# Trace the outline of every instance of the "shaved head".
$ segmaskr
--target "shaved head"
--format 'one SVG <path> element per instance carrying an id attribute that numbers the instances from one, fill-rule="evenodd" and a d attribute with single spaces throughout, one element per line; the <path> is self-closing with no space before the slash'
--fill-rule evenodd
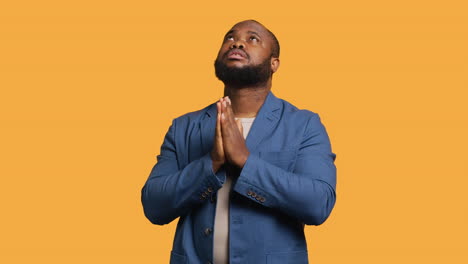
<path id="1" fill-rule="evenodd" d="M 238 25 L 245 23 L 254 23 L 260 25 L 268 34 L 272 42 L 271 48 L 272 48 L 271 56 L 277 58 L 279 58 L 280 52 L 280 45 L 278 40 L 274 34 L 267 28 L 264 25 L 257 21 L 252 19 L 248 19 L 250 20 L 246 20 L 236 23 L 233 27 L 233 28 Z"/>

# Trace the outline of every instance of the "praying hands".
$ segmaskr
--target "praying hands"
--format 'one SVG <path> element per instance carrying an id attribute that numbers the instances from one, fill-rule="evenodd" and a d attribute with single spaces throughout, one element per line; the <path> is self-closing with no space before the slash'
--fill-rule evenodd
<path id="1" fill-rule="evenodd" d="M 215 131 L 215 136 L 213 148 L 211 152 L 212 163 L 214 172 L 218 171 L 221 166 L 227 162 L 241 168 L 243 167 L 250 153 L 245 143 L 245 140 L 243 136 L 243 129 L 240 120 L 235 120 L 234 112 L 233 112 L 230 99 L 227 96 L 220 99 L 217 103 L 217 121 Z"/>

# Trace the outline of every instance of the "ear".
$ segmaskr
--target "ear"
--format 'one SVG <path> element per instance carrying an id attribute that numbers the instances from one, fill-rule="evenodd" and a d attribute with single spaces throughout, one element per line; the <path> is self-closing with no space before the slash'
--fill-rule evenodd
<path id="1" fill-rule="evenodd" d="M 275 73 L 278 69 L 280 65 L 280 61 L 279 58 L 271 57 L 271 67 L 272 73 Z"/>

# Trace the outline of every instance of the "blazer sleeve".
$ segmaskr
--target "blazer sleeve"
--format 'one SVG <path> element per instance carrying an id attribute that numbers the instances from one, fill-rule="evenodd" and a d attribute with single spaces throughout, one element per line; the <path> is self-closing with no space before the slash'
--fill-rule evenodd
<path id="1" fill-rule="evenodd" d="M 334 206 L 336 198 L 336 168 L 334 164 L 336 156 L 331 150 L 329 138 L 326 131 L 317 114 L 313 113 L 308 121 L 303 138 L 300 144 L 293 172 L 287 171 L 262 159 L 258 155 L 250 154 L 234 187 L 235 191 L 248 198 L 267 207 L 275 208 L 299 220 L 308 225 L 318 225 L 324 222 L 330 214 Z"/>
<path id="2" fill-rule="evenodd" d="M 191 162 L 182 168 L 179 168 L 177 156 L 176 143 L 176 122 L 174 120 L 165 136 L 161 149 L 160 155 L 157 156 L 157 162 L 154 166 L 146 182 L 141 191 L 141 200 L 143 207 L 145 216 L 154 224 L 163 225 L 171 222 L 178 217 L 187 214 L 192 208 L 203 203 L 222 186 L 225 176 L 221 170 L 214 174 L 212 167 L 212 161 L 209 152 L 200 158 Z"/>

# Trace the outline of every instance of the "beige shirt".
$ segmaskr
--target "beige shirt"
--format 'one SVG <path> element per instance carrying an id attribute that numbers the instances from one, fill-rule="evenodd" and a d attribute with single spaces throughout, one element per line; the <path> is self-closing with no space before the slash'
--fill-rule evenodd
<path id="1" fill-rule="evenodd" d="M 231 190 L 232 180 L 231 176 L 228 174 L 226 174 L 226 180 L 221 188 L 218 190 L 217 195 L 216 211 L 214 225 L 214 241 L 213 245 L 214 259 L 214 264 L 229 264 L 229 195 Z M 246 138 L 254 121 L 255 117 L 250 118 L 235 118 L 241 120 L 243 128 L 243 133 L 244 139 Z"/>

